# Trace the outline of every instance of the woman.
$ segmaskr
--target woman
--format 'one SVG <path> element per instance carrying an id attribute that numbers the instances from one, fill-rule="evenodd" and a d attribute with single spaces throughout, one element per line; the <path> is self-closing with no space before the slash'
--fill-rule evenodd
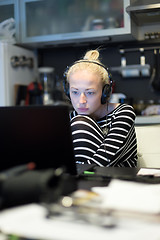
<path id="1" fill-rule="evenodd" d="M 136 167 L 137 163 L 137 144 L 134 124 L 135 118 L 134 108 L 128 104 L 110 103 L 109 100 L 112 88 L 112 79 L 104 65 L 103 66 L 99 59 L 99 50 L 90 50 L 85 54 L 84 58 L 76 62 L 66 70 L 65 74 L 66 78 L 64 89 L 67 95 L 70 99 L 74 110 L 70 115 L 74 151 L 76 162 L 82 164 L 86 163 L 90 164 L 95 163 L 100 166 L 104 166 L 108 167 L 112 166 L 117 167 Z"/>

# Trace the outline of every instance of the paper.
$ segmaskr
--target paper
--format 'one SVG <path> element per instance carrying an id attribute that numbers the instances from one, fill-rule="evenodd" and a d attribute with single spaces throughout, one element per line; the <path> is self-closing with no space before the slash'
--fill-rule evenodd
<path id="1" fill-rule="evenodd" d="M 160 177 L 160 169 L 145 168 L 141 168 L 138 172 L 137 175 L 138 175 L 147 176 L 145 175 L 149 176 Z"/>
<path id="2" fill-rule="evenodd" d="M 104 208 L 109 209 L 120 210 L 151 214 L 160 214 L 160 184 L 151 184 L 139 183 L 128 181 L 113 179 L 110 183 L 108 187 L 93 187 L 92 190 L 100 195 L 102 199 L 102 204 L 100 205 Z"/>
<path id="3" fill-rule="evenodd" d="M 40 239 L 51 240 L 55 239 L 62 240 L 86 240 L 90 239 L 95 240 L 99 239 L 102 240 L 115 240 L 119 239 L 128 240 L 142 239 L 149 240 L 152 238 L 152 240 L 159 240 L 160 236 L 159 223 L 151 222 L 147 223 L 136 219 L 122 219 L 118 221 L 118 225 L 116 228 L 110 229 L 99 227 L 94 225 L 84 224 L 73 222 L 66 221 L 55 218 L 53 219 L 48 219 L 44 217 L 46 212 L 45 208 L 36 204 L 31 204 L 24 206 L 15 208 L 3 211 L 1 211 L 0 218 L 0 228 L 3 233 L 13 234 L 31 239 Z"/>

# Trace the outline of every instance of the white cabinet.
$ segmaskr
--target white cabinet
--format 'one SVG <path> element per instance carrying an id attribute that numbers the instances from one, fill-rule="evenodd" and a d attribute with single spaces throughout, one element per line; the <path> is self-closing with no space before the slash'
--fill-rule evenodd
<path id="1" fill-rule="evenodd" d="M 58 0 L 0 0 L 0 22 L 8 18 L 13 17 L 16 22 L 16 38 L 17 42 L 26 45 L 32 46 L 65 44 L 70 43 L 93 42 L 99 43 L 104 42 L 106 43 L 112 41 L 124 41 L 133 40 L 131 32 L 131 23 L 129 14 L 126 11 L 126 7 L 130 5 L 130 0 Z"/>
<path id="2" fill-rule="evenodd" d="M 159 145 L 160 128 L 160 124 L 156 124 L 154 125 L 148 125 L 140 126 L 136 126 L 137 143 L 138 149 L 138 167 L 156 168 L 160 168 L 160 149 Z"/>
<path id="3" fill-rule="evenodd" d="M 7 19 L 12 17 L 13 19 L 15 16 L 15 3 L 14 5 L 15 1 L 13 0 L 0 0 L 0 22 L 1 22 Z"/>
<path id="4" fill-rule="evenodd" d="M 130 16 L 126 12 L 126 7 L 130 4 L 130 0 L 68 0 L 20 0 L 21 14 L 21 42 L 27 44 L 46 44 L 76 43 L 83 42 L 104 41 L 106 42 L 112 40 L 118 41 L 120 37 L 126 38 L 131 36 Z"/>
<path id="5" fill-rule="evenodd" d="M 19 0 L 0 0 L 0 22 L 2 22 L 10 18 L 11 18 L 15 19 L 16 35 L 16 41 L 19 41 L 20 31 L 19 32 L 20 28 L 20 20 L 19 11 L 20 13 L 19 4 Z"/>

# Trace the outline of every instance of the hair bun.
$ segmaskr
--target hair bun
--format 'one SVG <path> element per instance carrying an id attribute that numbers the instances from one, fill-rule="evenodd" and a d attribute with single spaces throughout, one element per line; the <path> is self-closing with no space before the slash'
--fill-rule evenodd
<path id="1" fill-rule="evenodd" d="M 85 54 L 85 55 L 83 59 L 86 60 L 95 61 L 99 61 L 99 52 L 96 50 L 91 50 L 89 51 Z"/>

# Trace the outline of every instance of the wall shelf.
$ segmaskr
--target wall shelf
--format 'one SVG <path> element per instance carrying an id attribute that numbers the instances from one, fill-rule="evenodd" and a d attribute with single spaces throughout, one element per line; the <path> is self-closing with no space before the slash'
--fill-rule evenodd
<path id="1" fill-rule="evenodd" d="M 142 76 L 145 77 L 149 77 L 150 75 L 150 65 L 148 64 L 143 65 L 137 64 L 133 65 L 129 65 L 123 66 L 112 67 L 109 69 L 113 72 L 117 72 L 119 73 L 124 77 L 138 77 Z"/>

